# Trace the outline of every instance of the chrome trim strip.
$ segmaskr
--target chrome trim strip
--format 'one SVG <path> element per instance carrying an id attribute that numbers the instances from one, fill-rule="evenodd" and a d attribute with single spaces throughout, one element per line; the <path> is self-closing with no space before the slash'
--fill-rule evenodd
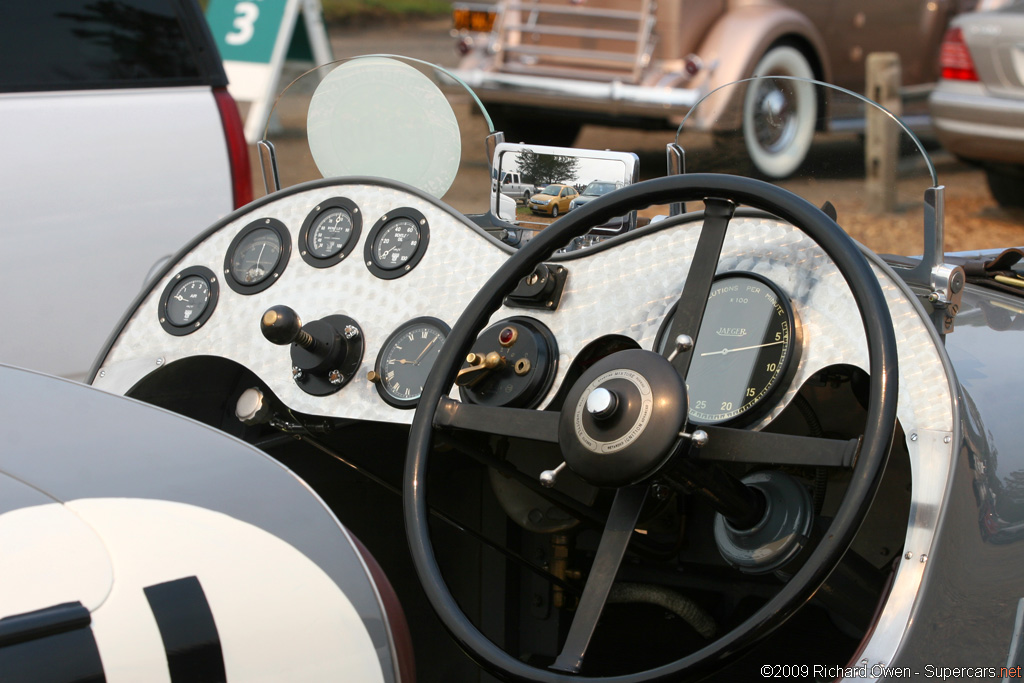
<path id="1" fill-rule="evenodd" d="M 690 107 L 699 99 L 701 92 L 696 89 L 643 86 L 633 85 L 615 81 L 609 83 L 487 72 L 479 70 L 457 70 L 452 71 L 472 88 L 481 91 L 515 91 L 557 97 L 567 102 L 574 99 L 598 101 L 610 101 L 664 107 Z"/>

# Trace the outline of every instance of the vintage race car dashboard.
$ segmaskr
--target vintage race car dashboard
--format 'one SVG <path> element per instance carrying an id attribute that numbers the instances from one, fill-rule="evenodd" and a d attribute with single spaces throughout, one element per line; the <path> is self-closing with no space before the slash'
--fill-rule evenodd
<path id="1" fill-rule="evenodd" d="M 292 410 L 341 418 L 408 423 L 433 358 L 467 303 L 512 250 L 445 205 L 410 188 L 381 181 L 322 181 L 277 193 L 234 214 L 188 247 L 139 301 L 96 369 L 93 384 L 123 394 L 150 372 L 191 356 L 219 356 L 251 369 Z M 867 352 L 859 315 L 843 278 L 820 249 L 798 230 L 770 217 L 757 215 L 732 219 L 719 266 L 690 379 L 691 418 L 702 424 L 739 423 L 762 429 L 789 404 L 801 386 L 824 368 L 841 363 L 867 369 Z M 699 216 L 660 221 L 599 248 L 559 254 L 548 266 L 492 317 L 492 329 L 482 335 L 475 368 L 467 361 L 458 393 L 471 402 L 543 408 L 556 396 L 575 360 L 594 355 L 593 347 L 665 350 L 670 317 L 686 278 L 700 226 Z M 897 278 L 875 264 L 894 315 L 906 380 L 901 384 L 900 419 L 921 429 L 951 429 L 948 402 L 935 394 L 947 384 L 928 328 Z M 328 319 L 338 339 L 333 360 L 297 362 L 288 348 L 291 336 L 273 344 L 260 330 L 265 314 L 274 307 L 288 307 L 307 324 Z M 503 355 L 502 368 L 485 368 L 487 352 Z"/>
<path id="2" fill-rule="evenodd" d="M 187 404 L 212 393 L 226 423 L 256 421 L 265 393 L 289 413 L 334 424 L 409 425 L 434 360 L 459 316 L 513 250 L 440 201 L 402 184 L 367 177 L 316 181 L 275 193 L 233 214 L 198 237 L 140 295 L 93 369 L 92 384 L 109 391 L 138 397 L 191 414 Z M 845 385 L 854 397 L 869 368 L 865 326 L 848 284 L 827 254 L 799 229 L 769 214 L 741 210 L 730 220 L 687 377 L 690 425 L 856 439 L 863 429 L 845 416 L 862 413 L 851 397 L 845 404 L 831 397 L 831 386 Z M 675 307 L 691 269 L 704 218 L 700 212 L 660 220 L 590 248 L 555 255 L 518 283 L 482 330 L 463 361 L 449 398 L 485 406 L 558 410 L 585 369 L 616 351 L 639 348 L 669 355 L 677 343 L 670 333 Z M 938 523 L 931 511 L 941 508 L 957 433 L 953 376 L 936 330 L 907 284 L 877 256 L 867 255 L 893 319 L 900 368 L 894 472 L 853 548 L 874 553 L 874 565 L 895 570 L 886 603 L 861 654 L 890 662 L 907 628 Z M 217 387 L 212 363 L 241 368 L 257 396 Z M 374 457 L 402 459 L 400 447 Z M 891 520 L 909 513 L 907 526 Z"/>

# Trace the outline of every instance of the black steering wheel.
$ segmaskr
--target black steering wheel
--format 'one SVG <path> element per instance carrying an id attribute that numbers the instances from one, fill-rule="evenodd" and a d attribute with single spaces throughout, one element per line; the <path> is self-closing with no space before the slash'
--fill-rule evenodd
<path id="1" fill-rule="evenodd" d="M 876 277 L 853 241 L 823 211 L 788 191 L 760 181 L 728 175 L 694 174 L 666 177 L 635 184 L 599 198 L 574 211 L 538 235 L 497 270 L 455 323 L 424 387 L 410 433 L 404 483 L 404 511 L 413 563 L 433 608 L 462 647 L 484 667 L 507 679 L 550 682 L 596 680 L 576 675 L 642 506 L 647 483 L 679 445 L 663 438 L 640 439 L 639 465 L 628 473 L 612 475 L 603 484 L 617 489 L 606 526 L 563 650 L 552 669 L 535 668 L 510 655 L 486 638 L 460 609 L 443 580 L 429 539 L 426 474 L 434 430 L 454 427 L 490 431 L 559 443 L 569 466 L 586 479 L 576 454 L 570 458 L 577 432 L 566 428 L 585 399 L 566 401 L 562 412 L 482 407 L 446 398 L 470 345 L 509 291 L 555 250 L 607 220 L 650 205 L 703 200 L 706 214 L 694 261 L 717 264 L 726 227 L 737 203 L 765 211 L 801 229 L 829 255 L 850 287 L 865 329 L 869 354 L 870 385 L 866 427 L 851 482 L 830 527 L 792 578 L 751 617 L 703 648 L 667 664 L 636 673 L 599 680 L 637 683 L 705 674 L 743 652 L 783 623 L 818 590 L 850 545 L 879 484 L 894 433 L 897 398 L 897 351 L 890 313 Z M 715 268 L 713 264 L 702 276 L 692 267 L 674 316 L 698 321 L 689 334 L 695 337 Z M 606 357 L 609 368 L 622 358 L 629 372 L 646 372 L 630 363 L 653 364 L 648 376 L 660 374 L 666 361 L 652 352 L 631 350 Z M 667 387 L 674 401 L 682 401 L 682 419 L 672 427 L 674 437 L 685 421 L 685 388 Z M 770 437 L 766 433 L 742 431 L 748 444 Z M 586 373 L 576 384 L 594 386 Z M 585 389 L 573 387 L 577 397 Z"/>

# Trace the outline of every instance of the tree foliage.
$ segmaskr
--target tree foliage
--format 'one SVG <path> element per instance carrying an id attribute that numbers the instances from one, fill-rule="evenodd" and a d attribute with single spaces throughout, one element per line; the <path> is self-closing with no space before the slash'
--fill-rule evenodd
<path id="1" fill-rule="evenodd" d="M 520 153 L 518 163 L 519 168 L 524 181 L 540 187 L 553 183 L 563 183 L 571 185 L 578 171 L 579 159 L 573 157 L 547 154 L 540 154 L 525 150 Z"/>

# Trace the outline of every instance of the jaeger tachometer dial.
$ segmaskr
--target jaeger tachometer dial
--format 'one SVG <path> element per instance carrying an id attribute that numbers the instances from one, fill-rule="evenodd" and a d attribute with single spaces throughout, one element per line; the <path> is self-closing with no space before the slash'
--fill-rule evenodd
<path id="1" fill-rule="evenodd" d="M 773 283 L 752 273 L 727 274 L 716 279 L 711 288 L 686 379 L 689 402 L 689 421 L 699 424 L 717 424 L 755 414 L 782 381 L 798 346 L 794 315 L 789 300 Z M 658 349 L 664 353 L 669 322 L 663 328 Z"/>
<path id="2" fill-rule="evenodd" d="M 423 386 L 450 330 L 443 321 L 429 317 L 422 317 L 408 321 L 392 333 L 380 350 L 373 373 L 369 377 L 375 384 L 378 392 L 384 401 L 398 408 L 413 408 L 422 394 Z"/>

